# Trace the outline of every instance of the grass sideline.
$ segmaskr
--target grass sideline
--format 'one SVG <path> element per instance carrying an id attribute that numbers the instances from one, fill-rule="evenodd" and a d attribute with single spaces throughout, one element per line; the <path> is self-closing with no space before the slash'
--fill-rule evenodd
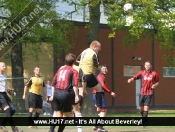
<path id="1" fill-rule="evenodd" d="M 151 117 L 175 117 L 175 110 L 150 110 L 148 116 Z M 139 117 L 141 116 L 139 111 L 135 112 L 131 111 L 126 111 L 128 112 L 118 113 L 107 113 L 106 117 Z M 15 113 L 14 117 L 28 117 L 28 113 Z M 82 114 L 84 118 L 85 117 L 95 117 L 98 115 L 94 114 L 90 115 L 91 114 Z M 0 113 L 0 117 L 4 117 L 5 115 L 5 113 Z M 42 117 L 52 117 L 52 115 L 48 116 L 44 116 L 43 114 L 39 115 Z"/>

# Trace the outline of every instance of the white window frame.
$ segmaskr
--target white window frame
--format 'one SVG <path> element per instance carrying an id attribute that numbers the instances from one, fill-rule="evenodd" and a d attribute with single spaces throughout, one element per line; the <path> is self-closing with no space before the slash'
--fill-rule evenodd
<path id="1" fill-rule="evenodd" d="M 163 67 L 163 77 L 173 77 L 171 78 L 175 77 L 175 67 Z"/>
<path id="2" fill-rule="evenodd" d="M 125 77 L 129 77 L 133 76 L 138 72 L 142 70 L 142 67 L 140 66 L 124 65 L 123 68 L 124 72 L 123 70 L 123 74 Z M 127 73 L 125 72 L 130 71 Z M 128 67 L 128 71 L 127 69 Z"/>

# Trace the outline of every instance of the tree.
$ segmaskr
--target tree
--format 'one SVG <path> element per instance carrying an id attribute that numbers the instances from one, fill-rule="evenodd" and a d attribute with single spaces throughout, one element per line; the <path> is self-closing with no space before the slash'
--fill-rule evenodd
<path id="1" fill-rule="evenodd" d="M 160 43 L 159 45 L 160 49 L 164 50 L 165 51 L 165 55 L 163 56 L 168 62 L 170 66 L 171 66 L 175 65 L 175 58 L 174 53 L 175 49 L 174 47 L 174 43 L 175 26 L 173 21 L 175 20 L 175 11 L 174 13 L 175 5 L 175 1 L 165 0 L 136 0 L 130 1 L 128 2 L 132 4 L 134 9 L 130 12 L 125 12 L 123 9 L 124 4 L 125 4 L 129 1 L 123 1 L 118 0 L 116 1 L 108 1 L 109 5 L 108 8 L 109 12 L 108 16 L 109 26 L 111 27 L 112 31 L 112 33 L 108 36 L 110 37 L 114 37 L 115 35 L 116 30 L 126 30 L 126 28 L 128 32 L 124 40 L 124 47 L 136 47 L 139 40 L 147 36 L 149 41 L 150 40 L 151 40 L 153 44 L 155 39 L 159 41 Z M 129 16 L 129 17 L 134 20 L 127 26 L 126 18 Z"/>
<path id="2" fill-rule="evenodd" d="M 175 7 L 175 1 L 167 0 L 128 0 L 130 1 L 124 0 L 83 0 L 75 2 L 76 3 L 80 9 L 83 6 L 88 5 L 89 9 L 89 23 L 87 24 L 88 30 L 88 35 L 87 33 L 88 41 L 88 46 L 92 40 L 98 40 L 99 31 L 100 9 L 99 10 L 100 4 L 103 4 L 107 12 L 108 18 L 108 24 L 111 29 L 111 34 L 109 34 L 109 37 L 115 37 L 116 30 L 126 30 L 127 33 L 123 41 L 124 48 L 133 47 L 137 47 L 137 42 L 145 37 L 147 37 L 150 42 L 152 42 L 153 47 L 154 45 L 154 41 L 157 40 L 161 43 L 159 45 L 160 49 L 161 49 L 165 51 L 165 55 L 163 57 L 169 62 L 170 66 L 171 66 L 175 65 L 175 58 L 174 54 L 175 48 L 174 44 L 175 40 L 174 34 L 175 34 L 174 30 L 175 28 L 174 21 L 175 15 L 174 11 Z M 123 9 L 124 4 L 128 3 L 128 2 L 132 4 L 134 8 L 132 12 L 125 12 Z M 134 21 L 130 23 L 126 22 L 126 18 L 134 19 L 132 20 Z M 67 2 L 71 4 L 72 2 L 65 0 L 65 2 Z"/>
<path id="3" fill-rule="evenodd" d="M 77 5 L 75 9 L 76 12 L 77 10 L 77 12 L 83 8 L 84 6 L 88 6 L 89 12 L 88 11 L 89 15 L 88 13 L 89 18 L 89 22 L 86 27 L 88 28 L 87 37 L 87 47 L 89 47 L 90 43 L 94 40 L 99 40 L 99 34 L 100 18 L 101 15 L 100 10 L 100 5 L 101 1 L 99 0 L 85 0 L 77 1 L 75 0 L 74 2 L 72 1 L 64 1 L 70 4 L 71 5 Z M 93 101 L 91 95 L 92 91 L 93 90 L 88 88 L 87 91 L 88 92 L 88 96 L 84 97 L 84 102 L 82 110 L 82 112 L 86 113 L 90 113 L 91 114 L 95 112 L 95 108 L 92 104 Z"/>
<path id="4" fill-rule="evenodd" d="M 1 53 L 1 57 L 8 52 L 11 52 L 12 76 L 14 78 L 23 78 L 23 65 L 22 44 L 26 44 L 36 56 L 41 53 L 40 46 L 42 46 L 42 42 L 46 42 L 47 44 L 56 45 L 57 49 L 62 50 L 60 49 L 68 50 L 72 47 L 73 43 L 68 41 L 67 36 L 68 34 L 74 36 L 76 35 L 72 22 L 62 19 L 60 15 L 56 13 L 57 12 L 53 9 L 56 1 L 51 1 L 45 0 L 41 1 L 37 0 L 36 1 L 26 0 L 20 0 L 16 1 L 12 0 L 5 0 L 2 2 L 1 0 L 0 6 L 2 14 L 0 17 L 1 21 L 0 25 L 2 33 L 1 41 L 0 46 Z M 19 113 L 25 111 L 25 102 L 21 100 L 23 92 L 24 84 L 24 80 L 22 79 L 17 80 L 12 80 L 13 87 L 17 93 L 18 97 L 15 102 L 17 106 L 16 109 Z M 60 27 L 62 28 L 55 28 L 55 26 Z"/>

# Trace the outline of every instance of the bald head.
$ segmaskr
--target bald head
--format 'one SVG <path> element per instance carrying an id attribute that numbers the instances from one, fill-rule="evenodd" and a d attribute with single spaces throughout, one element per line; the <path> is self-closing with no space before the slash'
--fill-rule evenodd
<path id="1" fill-rule="evenodd" d="M 6 66 L 4 62 L 0 62 L 0 73 L 4 73 L 6 68 Z"/>
<path id="2" fill-rule="evenodd" d="M 94 50 L 95 52 L 99 52 L 101 50 L 101 46 L 100 42 L 99 42 L 96 40 L 92 41 L 92 43 L 90 44 L 90 48 Z"/>

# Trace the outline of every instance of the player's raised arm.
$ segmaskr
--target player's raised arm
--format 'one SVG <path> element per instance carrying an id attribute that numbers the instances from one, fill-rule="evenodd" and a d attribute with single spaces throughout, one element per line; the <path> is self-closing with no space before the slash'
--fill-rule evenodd
<path id="1" fill-rule="evenodd" d="M 133 78 L 128 79 L 128 83 L 130 83 L 134 81 L 135 80 L 139 79 L 141 76 L 143 72 L 144 71 L 139 71 L 139 72 L 132 77 Z"/>

